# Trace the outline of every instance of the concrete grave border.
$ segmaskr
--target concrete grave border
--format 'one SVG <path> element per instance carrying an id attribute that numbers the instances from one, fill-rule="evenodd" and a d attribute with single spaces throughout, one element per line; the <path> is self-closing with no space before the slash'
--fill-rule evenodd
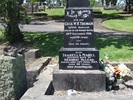
<path id="1" fill-rule="evenodd" d="M 54 96 L 54 95 L 52 96 L 50 92 L 51 91 L 53 91 L 53 87 L 51 83 L 53 79 L 52 78 L 53 70 L 54 68 L 53 67 L 58 65 L 53 65 L 52 67 L 49 65 L 44 68 L 46 69 L 41 69 L 44 71 L 35 79 L 39 81 L 34 82 L 33 86 L 34 84 L 34 86 L 28 89 L 25 94 L 24 94 L 20 100 L 75 100 L 73 99 L 78 100 L 78 99 L 81 100 L 90 100 L 88 99 L 95 100 L 101 99 L 104 100 L 119 100 L 117 99 L 124 100 L 131 100 L 133 97 L 133 95 L 126 96 L 124 95 L 113 95 L 113 96 L 109 94 L 106 95 L 102 94 L 104 95 L 98 94 L 98 95 L 94 93 L 94 95 L 90 94 L 92 93 L 86 95 L 70 96 Z M 126 64 L 133 72 L 133 63 L 123 63 Z M 114 65 L 120 64 L 117 62 L 113 62 L 115 63 L 111 63 Z M 49 95 L 46 95 L 47 94 Z"/>

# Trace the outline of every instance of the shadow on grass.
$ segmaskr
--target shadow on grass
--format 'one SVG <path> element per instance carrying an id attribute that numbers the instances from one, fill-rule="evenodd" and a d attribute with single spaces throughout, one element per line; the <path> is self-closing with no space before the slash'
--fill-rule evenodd
<path id="1" fill-rule="evenodd" d="M 131 47 L 130 51 L 131 50 L 133 49 L 133 39 L 130 38 L 126 39 L 122 38 L 108 37 L 104 38 L 106 37 L 96 37 L 95 40 L 96 47 L 100 50 L 102 48 L 106 48 L 107 46 L 111 46 L 112 45 L 116 48 L 122 49 L 123 46 L 130 47 Z"/>
<path id="2" fill-rule="evenodd" d="M 117 18 L 121 19 L 126 18 L 124 16 L 120 16 L 119 13 L 114 13 L 108 14 L 104 13 L 106 14 L 94 14 L 94 18 L 101 18 L 105 19 L 103 18 L 112 19 L 119 19 Z"/>
<path id="3" fill-rule="evenodd" d="M 39 13 L 32 15 L 32 19 L 35 20 L 59 20 L 64 19 L 64 15 L 53 15 L 51 16 Z"/>
<path id="4" fill-rule="evenodd" d="M 95 36 L 95 41 L 94 42 L 96 43 L 94 43 L 96 47 L 100 50 L 102 48 L 106 48 L 107 46 L 111 46 L 112 45 L 116 48 L 120 49 L 124 46 L 129 47 L 131 51 L 132 49 L 133 51 L 133 35 L 131 34 L 123 34 L 125 33 L 121 34 L 117 34 L 113 32 L 95 32 L 96 38 Z"/>
<path id="5" fill-rule="evenodd" d="M 42 56 L 58 56 L 59 49 L 63 46 L 63 36 L 62 34 L 52 33 L 32 33 L 29 32 L 24 34 L 25 36 L 25 40 L 28 41 L 29 41 L 29 46 L 33 48 L 37 48 L 40 49 Z"/>
<path id="6" fill-rule="evenodd" d="M 62 15 L 56 15 L 52 16 L 47 16 L 54 20 L 57 20 L 64 19 L 64 15 L 60 16 Z"/>
<path id="7" fill-rule="evenodd" d="M 35 48 L 37 48 L 41 50 L 42 57 L 43 56 L 51 56 L 53 57 L 58 56 L 59 49 L 62 47 L 63 47 L 64 42 L 63 39 L 63 34 L 57 33 L 32 33 L 29 32 L 24 34 L 25 36 L 25 40 L 28 41 L 30 47 Z M 95 47 L 99 49 L 100 50 L 102 48 L 106 48 L 108 46 L 114 45 L 115 48 L 117 48 L 121 49 L 123 47 L 121 46 L 126 46 L 132 48 L 129 50 L 133 50 L 133 38 L 122 38 L 108 37 L 104 37 L 96 36 L 94 42 L 95 40 Z"/>
<path id="8" fill-rule="evenodd" d="M 32 14 L 27 14 L 31 16 L 32 20 L 32 21 L 37 20 L 43 21 L 46 20 L 44 21 L 55 20 L 60 20 L 64 19 L 64 15 L 49 15 L 45 12 L 35 12 Z"/>

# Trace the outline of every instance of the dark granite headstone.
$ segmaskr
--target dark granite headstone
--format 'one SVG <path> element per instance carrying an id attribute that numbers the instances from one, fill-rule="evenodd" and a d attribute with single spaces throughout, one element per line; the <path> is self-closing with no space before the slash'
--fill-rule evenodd
<path id="1" fill-rule="evenodd" d="M 68 8 L 65 12 L 66 17 L 65 15 L 64 29 L 65 33 L 64 31 L 64 47 L 67 48 L 78 48 L 78 47 L 80 48 L 93 47 L 93 14 L 92 9 L 87 8 L 83 9 L 77 8 L 76 9 Z"/>
<path id="2" fill-rule="evenodd" d="M 89 7 L 89 0 L 68 0 L 68 7 Z"/>
<path id="3" fill-rule="evenodd" d="M 65 14 L 64 31 L 64 47 L 61 48 L 59 52 L 59 69 L 69 69 L 73 70 L 80 69 L 86 70 L 99 69 L 99 52 L 95 47 L 94 49 L 93 40 L 94 31 L 93 26 L 93 13 L 92 9 L 89 8 L 89 4 L 88 0 L 69 0 L 68 4 L 68 8 L 65 10 Z"/>
<path id="4" fill-rule="evenodd" d="M 99 70 L 99 51 L 94 47 L 93 42 L 93 37 L 94 33 L 93 26 L 93 16 L 92 9 L 89 8 L 88 3 L 89 0 L 69 0 L 68 5 L 70 6 L 66 9 L 65 13 L 64 32 L 64 47 L 62 47 L 59 51 L 59 66 L 55 67 L 55 69 L 53 73 L 53 82 L 52 82 L 55 89 L 60 91 L 63 90 L 73 89 L 79 91 L 85 91 L 90 92 L 95 91 L 105 91 L 106 85 L 106 76 L 104 72 Z"/>

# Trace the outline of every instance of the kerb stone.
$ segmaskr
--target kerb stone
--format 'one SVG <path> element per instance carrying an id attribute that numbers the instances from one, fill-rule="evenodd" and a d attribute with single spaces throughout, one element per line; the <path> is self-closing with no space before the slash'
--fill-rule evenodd
<path id="1" fill-rule="evenodd" d="M 28 61 L 35 60 L 35 59 L 40 57 L 40 50 L 38 49 L 32 49 L 28 51 L 25 53 L 25 60 Z"/>

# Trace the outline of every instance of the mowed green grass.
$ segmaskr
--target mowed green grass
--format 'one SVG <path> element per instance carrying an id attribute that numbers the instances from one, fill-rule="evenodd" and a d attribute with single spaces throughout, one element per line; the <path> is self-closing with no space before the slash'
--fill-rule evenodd
<path id="1" fill-rule="evenodd" d="M 56 16 L 54 15 L 63 16 L 65 13 L 65 8 L 54 8 L 52 9 L 48 10 L 50 9 L 46 9 L 45 13 L 49 15 L 50 16 Z M 121 10 L 117 11 L 119 10 L 104 10 L 103 7 L 95 7 L 91 9 L 100 9 L 101 10 L 103 14 L 111 14 L 123 12 Z"/>
<path id="2" fill-rule="evenodd" d="M 46 9 L 45 13 L 49 15 L 47 16 L 64 16 L 64 12 L 65 8 L 56 8 L 49 10 L 50 9 Z"/>
<path id="3" fill-rule="evenodd" d="M 52 20 L 59 20 L 64 18 L 64 14 L 65 10 L 64 8 L 55 8 L 51 9 L 47 9 L 44 11 L 38 12 L 34 12 L 33 16 L 30 16 L 32 20 L 33 19 L 39 19 Z"/>
<path id="4" fill-rule="evenodd" d="M 110 37 L 112 38 L 108 37 L 96 37 L 95 40 L 96 47 L 97 47 L 100 53 L 100 59 L 103 59 L 106 54 L 108 54 L 110 60 L 115 61 L 120 61 L 129 62 L 133 62 L 133 38 L 116 38 Z"/>
<path id="5" fill-rule="evenodd" d="M 116 38 L 110 37 L 112 38 L 106 37 L 95 37 L 94 41 L 95 43 L 95 47 L 99 50 L 100 58 L 101 59 L 103 59 L 105 54 L 108 54 L 111 61 L 118 61 L 129 62 L 133 62 L 133 38 Z M 44 56 L 49 56 L 58 58 L 58 54 L 61 47 L 63 47 L 64 43 L 63 34 L 53 33 L 29 33 L 31 32 L 23 34 L 25 35 L 25 39 L 26 41 L 30 41 L 29 47 L 33 48 L 37 48 L 41 50 L 41 54 Z"/>
<path id="6" fill-rule="evenodd" d="M 120 19 L 122 18 L 116 19 L 111 19 L 103 22 L 103 25 L 113 29 L 124 31 L 133 32 L 133 17 L 126 17 L 124 18 Z"/>
<path id="7" fill-rule="evenodd" d="M 121 10 L 104 10 L 104 8 L 102 7 L 94 7 L 91 9 L 95 9 L 93 10 L 98 9 L 103 12 L 101 13 L 103 14 L 110 14 L 119 13 L 123 11 Z"/>
<path id="8" fill-rule="evenodd" d="M 102 24 L 106 27 L 113 29 L 119 30 L 122 31 L 133 32 L 133 16 L 130 14 L 123 14 L 125 13 L 122 14 L 123 11 L 121 10 L 105 10 L 101 7 L 95 7 L 92 9 L 100 9 L 102 12 L 102 14 L 94 14 L 94 17 L 101 18 L 109 18 L 109 20 L 104 21 Z"/>

